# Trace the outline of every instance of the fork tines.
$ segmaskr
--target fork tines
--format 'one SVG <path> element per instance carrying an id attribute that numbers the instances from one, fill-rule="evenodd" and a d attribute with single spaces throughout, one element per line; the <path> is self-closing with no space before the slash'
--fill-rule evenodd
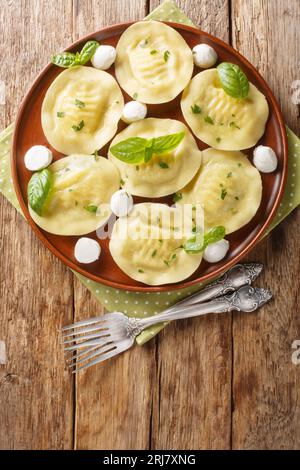
<path id="1" fill-rule="evenodd" d="M 96 363 L 101 362 L 114 355 L 114 351 L 117 347 L 112 340 L 111 334 L 114 332 L 114 328 L 107 328 L 107 318 L 105 316 L 101 316 L 88 320 L 84 320 L 62 328 L 61 333 L 67 367 L 74 368 L 73 372 L 76 372 Z"/>

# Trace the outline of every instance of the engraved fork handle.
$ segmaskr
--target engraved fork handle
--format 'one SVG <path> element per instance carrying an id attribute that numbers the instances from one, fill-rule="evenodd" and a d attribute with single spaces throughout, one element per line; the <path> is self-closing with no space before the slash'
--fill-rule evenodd
<path id="1" fill-rule="evenodd" d="M 142 330 L 152 325 L 166 321 L 170 321 L 204 315 L 210 313 L 216 313 L 229 312 L 234 310 L 238 311 L 251 312 L 255 310 L 266 302 L 271 299 L 272 295 L 270 291 L 262 288 L 254 288 L 250 286 L 244 286 L 230 294 L 202 303 L 179 307 L 171 311 L 166 311 L 148 318 L 130 320 L 137 320 L 138 325 Z"/>
<path id="2" fill-rule="evenodd" d="M 176 304 L 165 310 L 166 313 L 177 309 L 178 307 L 192 305 L 196 303 L 203 302 L 228 293 L 233 291 L 244 285 L 250 285 L 258 276 L 262 270 L 263 265 L 259 263 L 245 263 L 243 264 L 238 264 L 229 269 L 225 274 L 215 281 L 211 283 L 206 287 L 200 291 L 176 303 Z"/>

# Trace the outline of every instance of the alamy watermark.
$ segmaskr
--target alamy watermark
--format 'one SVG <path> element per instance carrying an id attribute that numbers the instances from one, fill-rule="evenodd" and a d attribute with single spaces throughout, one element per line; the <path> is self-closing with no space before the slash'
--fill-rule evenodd
<path id="1" fill-rule="evenodd" d="M 0 80 L 0 105 L 4 105 L 6 101 L 5 98 L 5 85 L 4 81 Z"/>
<path id="2" fill-rule="evenodd" d="M 115 224 L 117 218 L 112 214 L 107 223 L 100 225 L 96 232 L 99 239 L 111 238 L 112 230 L 114 230 L 114 238 L 121 240 L 125 240 L 129 238 L 134 240 L 141 239 L 150 239 L 154 240 L 167 239 L 174 239 L 181 240 L 189 237 L 197 227 L 197 241 L 201 244 L 204 232 L 204 213 L 202 205 L 198 204 L 182 204 L 170 207 L 168 211 L 163 204 L 159 209 L 156 205 L 148 204 L 135 205 L 135 210 L 131 211 L 128 217 L 124 217 L 121 224 Z M 105 215 L 109 215 L 110 211 L 110 205 L 102 204 L 97 207 L 96 217 L 102 218 L 106 219 Z M 125 197 L 120 203 L 126 207 L 128 203 Z"/>
<path id="3" fill-rule="evenodd" d="M 291 88 L 293 93 L 292 94 L 292 103 L 295 105 L 300 105 L 300 80 L 296 80 L 292 82 Z"/>
<path id="4" fill-rule="evenodd" d="M 292 344 L 292 349 L 296 349 L 295 350 L 292 354 L 292 363 L 295 365 L 299 365 L 300 363 L 300 339 L 296 340 L 294 340 Z"/>

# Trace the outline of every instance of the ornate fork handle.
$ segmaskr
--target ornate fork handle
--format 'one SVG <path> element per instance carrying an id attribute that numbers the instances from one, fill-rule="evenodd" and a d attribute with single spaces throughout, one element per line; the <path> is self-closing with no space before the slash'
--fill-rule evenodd
<path id="1" fill-rule="evenodd" d="M 263 265 L 259 263 L 246 263 L 242 264 L 238 264 L 229 269 L 225 274 L 215 281 L 211 283 L 206 287 L 200 291 L 180 301 L 166 310 L 166 312 L 170 312 L 176 309 L 180 306 L 188 306 L 199 302 L 203 302 L 234 291 L 244 285 L 250 285 L 258 276 L 262 270 Z"/>
<path id="2" fill-rule="evenodd" d="M 266 302 L 271 299 L 272 295 L 270 291 L 262 288 L 256 288 L 249 286 L 244 286 L 234 292 L 214 299 L 210 301 L 198 304 L 194 304 L 189 306 L 181 306 L 171 311 L 166 311 L 151 317 L 141 319 L 133 318 L 129 320 L 130 327 L 128 333 L 135 336 L 143 330 L 151 325 L 166 321 L 171 321 L 181 319 L 194 317 L 211 313 L 216 313 L 229 312 L 234 310 L 238 311 L 251 312 L 255 310 Z"/>

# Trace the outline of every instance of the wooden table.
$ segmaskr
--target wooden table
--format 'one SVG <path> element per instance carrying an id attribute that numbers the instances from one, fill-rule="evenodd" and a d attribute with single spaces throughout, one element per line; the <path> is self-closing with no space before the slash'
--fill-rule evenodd
<path id="1" fill-rule="evenodd" d="M 300 339 L 299 283 L 300 211 L 296 211 L 250 254 L 249 259 L 262 261 L 266 269 L 258 282 L 271 288 L 276 299 L 257 314 L 226 314 L 184 321 L 168 327 L 154 340 L 104 364 L 93 368 L 75 378 L 64 370 L 62 351 L 58 341 L 57 329 L 60 325 L 101 312 L 102 308 L 66 267 L 41 245 L 25 221 L 2 196 L 1 198 L 0 340 L 5 341 L 8 357 L 6 365 L 0 365 L 0 448 L 7 449 L 246 449 L 300 448 L 300 365 L 294 365 L 291 360 L 293 340 Z M 0 128 L 7 126 L 14 118 L 21 100 L 36 75 L 47 63 L 51 54 L 64 48 L 78 38 L 107 25 L 124 21 L 141 19 L 158 4 L 158 0 L 0 0 L 0 25 L 1 79 L 6 83 L 6 104 L 0 107 Z M 292 82 L 300 78 L 300 0 L 179 0 L 178 4 L 200 28 L 232 44 L 256 66 L 269 83 L 280 103 L 288 125 L 299 135 L 299 110 L 292 102 Z"/>

